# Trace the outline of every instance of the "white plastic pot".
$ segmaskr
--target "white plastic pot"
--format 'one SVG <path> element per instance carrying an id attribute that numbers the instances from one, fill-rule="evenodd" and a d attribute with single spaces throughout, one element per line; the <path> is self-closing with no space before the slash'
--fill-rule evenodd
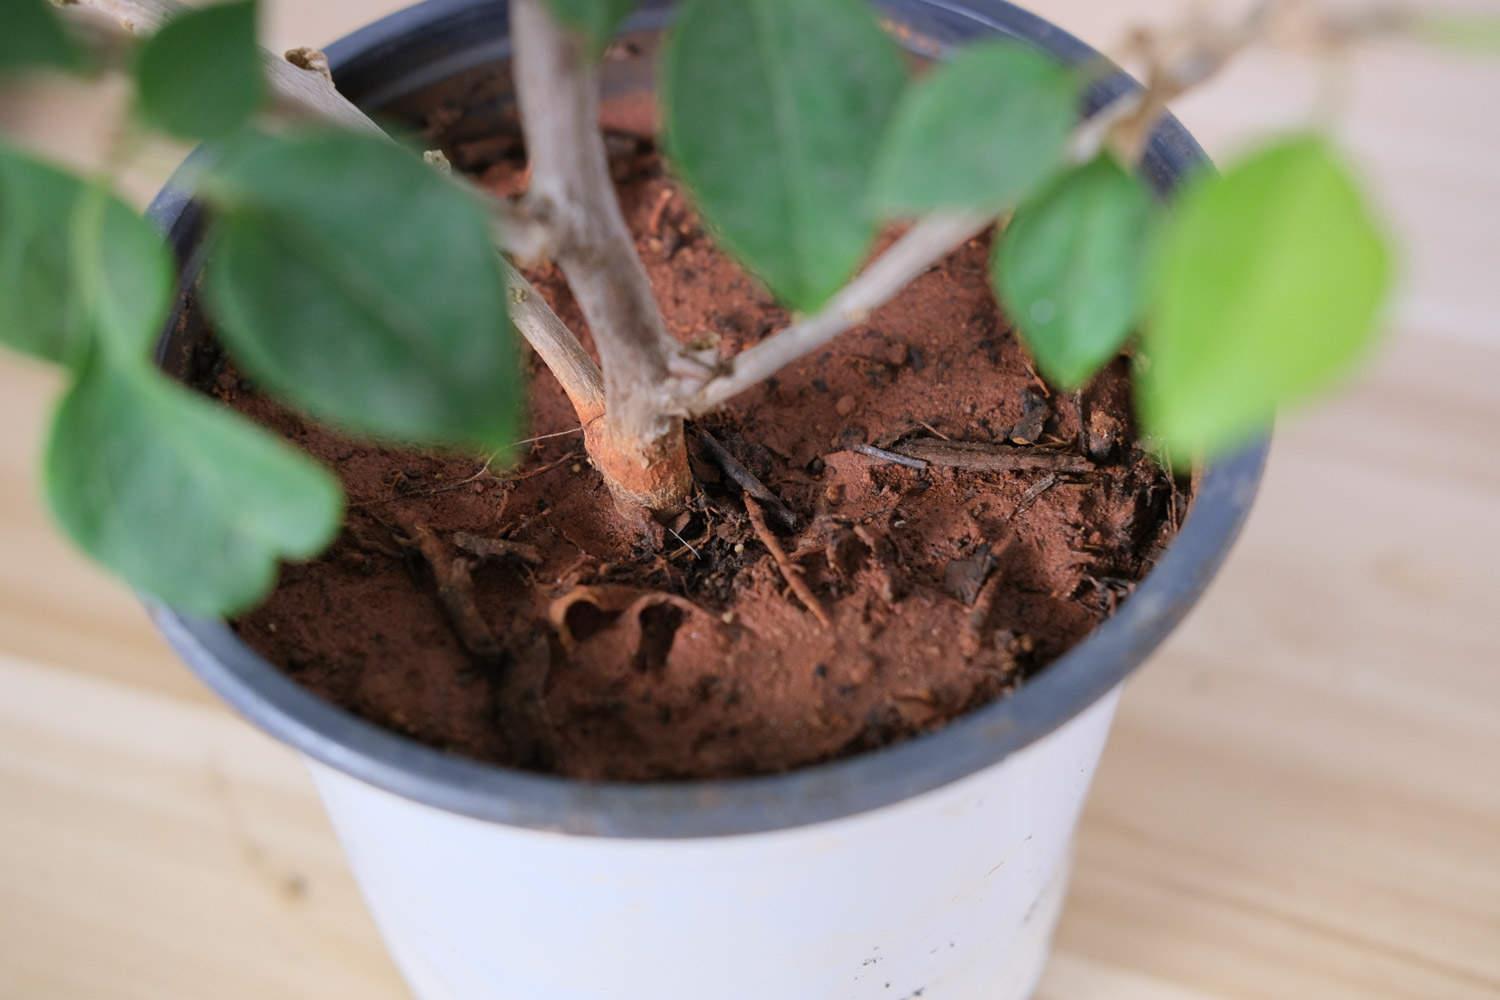
<path id="1" fill-rule="evenodd" d="M 1147 658 L 1209 584 L 1248 512 L 1264 464 L 1265 441 L 1202 472 L 1193 508 L 1169 551 L 1113 617 L 1015 693 L 928 734 L 881 750 L 780 775 L 727 781 L 595 785 L 500 768 L 441 753 L 359 719 L 307 693 L 242 643 L 227 624 L 151 608 L 159 627 L 192 668 L 241 713 L 304 754 L 386 940 L 420 1000 L 903 1000 L 1006 1000 L 1028 996 L 1040 974 L 1065 889 L 1069 846 L 1124 678 Z M 492 0 L 434 0 L 374 24 L 326 50 L 342 91 L 374 112 L 416 115 L 444 92 L 474 93 L 479 72 L 509 55 L 505 3 Z M 1100 57 L 1050 24 L 998 0 L 881 0 L 882 11 L 914 53 L 941 58 L 950 46 L 997 35 L 1020 38 L 1072 63 Z M 643 0 L 627 26 L 643 55 L 605 62 L 604 84 L 618 91 L 650 87 L 650 44 L 671 13 L 669 0 Z M 1168 119 L 1157 131 L 1142 162 L 1144 175 L 1164 194 L 1204 157 L 1181 127 Z M 151 208 L 184 260 L 193 261 L 203 215 L 175 180 Z M 170 319 L 158 354 L 165 369 L 182 373 L 205 333 L 191 314 Z M 470 111 L 479 133 L 507 107 L 504 90 Z M 1120 75 L 1096 84 L 1088 99 L 1095 107 L 1135 84 Z"/>
<path id="2" fill-rule="evenodd" d="M 1116 706 L 1116 690 L 1048 736 L 1003 761 L 951 784 L 873 811 L 825 823 L 766 833 L 690 840 L 587 838 L 488 823 L 403 799 L 313 761 L 312 772 L 378 925 L 419 1000 L 703 1000 L 955 998 L 1017 1000 L 1029 996 L 1041 973 L 1065 889 L 1072 836 Z"/>

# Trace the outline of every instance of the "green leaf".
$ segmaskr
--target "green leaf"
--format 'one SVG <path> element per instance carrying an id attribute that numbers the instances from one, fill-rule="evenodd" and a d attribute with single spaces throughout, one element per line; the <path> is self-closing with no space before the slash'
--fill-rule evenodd
<path id="1" fill-rule="evenodd" d="M 1143 343 L 1147 363 L 1140 374 L 1140 403 L 1146 430 L 1160 440 L 1174 460 L 1235 445 L 1268 424 L 1278 406 L 1307 397 L 1340 377 L 1372 341 L 1393 273 L 1384 237 L 1354 179 L 1324 138 L 1298 135 L 1251 154 L 1217 177 L 1204 174 L 1184 193 L 1163 233 Z"/>
<path id="2" fill-rule="evenodd" d="M 146 365 L 113 365 L 96 354 L 85 366 L 55 415 L 45 460 L 45 484 L 50 505 L 61 526 L 87 554 L 140 589 L 179 610 L 202 615 L 234 614 L 255 604 L 273 586 L 279 558 L 309 558 L 326 546 L 338 532 L 343 500 L 337 481 L 312 460 L 243 418 L 171 382 Z"/>
<path id="3" fill-rule="evenodd" d="M 554 15 L 560 20 L 586 36 L 597 53 L 601 52 L 614 36 L 619 25 L 635 6 L 635 0 L 547 0 Z"/>
<path id="4" fill-rule="evenodd" d="M 78 70 L 83 64 L 82 54 L 69 36 L 47 0 L 4 0 L 0 15 L 3 20 L 3 29 L 0 33 L 0 77 L 15 72 L 38 69 Z"/>
<path id="5" fill-rule="evenodd" d="M 1433 44 L 1478 55 L 1500 55 L 1500 16 L 1486 13 L 1467 13 L 1424 12 L 1415 14 L 1411 27 L 1419 38 Z"/>
<path id="6" fill-rule="evenodd" d="M 80 363 L 96 332 L 104 335 L 112 349 L 144 357 L 170 305 L 173 267 L 160 234 L 139 214 L 106 191 L 46 163 L 0 144 L 0 274 L 6 275 L 7 288 L 0 298 L 0 342 L 39 358 L 70 365 Z"/>
<path id="7" fill-rule="evenodd" d="M 182 139 L 223 138 L 247 122 L 259 107 L 266 89 L 256 36 L 256 0 L 235 0 L 179 13 L 142 45 L 135 67 L 139 111 L 146 122 Z"/>
<path id="8" fill-rule="evenodd" d="M 104 347 L 119 359 L 134 361 L 147 357 L 170 308 L 175 287 L 173 260 L 159 231 L 141 215 L 97 185 L 89 187 L 78 204 L 72 227 L 76 294 L 81 298 L 88 322 Z"/>
<path id="9" fill-rule="evenodd" d="M 683 5 L 663 59 L 664 116 L 674 165 L 694 194 L 698 206 L 723 243 L 786 303 L 803 311 L 821 305 L 853 273 L 869 249 L 876 222 L 866 203 L 870 164 L 905 77 L 900 55 L 863 0 L 691 0 Z"/>
<path id="10" fill-rule="evenodd" d="M 878 209 L 891 216 L 907 216 L 939 210 L 1004 211 L 1028 193 L 1060 165 L 1066 140 L 1076 121 L 1081 77 L 1074 71 L 1023 43 L 997 41 L 973 46 L 933 70 L 904 96 L 891 124 L 876 165 L 873 196 Z"/>
<path id="11" fill-rule="evenodd" d="M 1021 206 L 992 251 L 991 274 L 998 295 L 1045 378 L 1068 391 L 1085 383 L 1120 350 L 1141 310 L 1147 276 L 1147 246 L 1154 215 L 1154 200 L 1142 181 L 1107 155 L 1065 173 Z"/>
<path id="12" fill-rule="evenodd" d="M 497 447 L 515 440 L 522 394 L 520 369 L 509 326 L 504 284 L 481 206 L 473 196 L 405 150 L 381 138 L 343 133 L 310 133 L 282 140 L 252 135 L 229 152 L 208 180 L 205 195 L 222 210 L 212 232 L 205 292 L 220 335 L 244 369 L 304 410 L 359 432 L 417 443 Z"/>

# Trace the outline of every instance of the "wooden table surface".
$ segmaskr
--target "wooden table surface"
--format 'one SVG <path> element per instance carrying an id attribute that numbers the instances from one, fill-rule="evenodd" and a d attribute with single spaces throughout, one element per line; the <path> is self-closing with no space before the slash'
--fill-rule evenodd
<path id="1" fill-rule="evenodd" d="M 1500 236 L 1500 66 L 1393 44 L 1356 59 L 1331 89 L 1291 57 L 1257 57 L 1179 111 L 1216 155 L 1229 155 L 1240 138 L 1321 112 L 1327 93 L 1340 93 L 1340 131 L 1361 159 L 1403 242 L 1406 280 L 1384 351 L 1336 402 L 1283 422 L 1262 495 L 1243 541 L 1206 600 L 1129 689 L 1082 825 L 1072 892 L 1042 996 L 1051 1000 L 1214 997 L 1500 997 L 1500 492 L 1496 426 L 1500 424 Z M 35 491 L 39 441 L 57 382 L 51 373 L 6 356 L 0 375 L 0 998 L 399 997 L 405 994 L 362 905 L 308 779 L 291 753 L 237 719 L 176 662 L 124 589 L 87 566 L 52 533 Z M 0 107 L 0 125 L 80 156 L 99 143 L 99 100 L 70 92 L 33 107 Z M 274 42 L 320 42 L 398 5 L 389 0 L 267 3 Z M 1052 0 L 1043 13 L 1106 46 L 1129 20 L 1170 16 L 1170 0 Z M 136 194 L 148 193 L 160 174 L 132 178 Z"/>

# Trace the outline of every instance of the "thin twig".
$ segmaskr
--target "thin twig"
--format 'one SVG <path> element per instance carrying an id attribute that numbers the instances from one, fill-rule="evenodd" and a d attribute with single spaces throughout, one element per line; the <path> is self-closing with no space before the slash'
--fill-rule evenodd
<path id="1" fill-rule="evenodd" d="M 779 571 L 799 600 L 825 628 L 831 627 L 831 620 L 821 603 L 806 582 L 797 566 L 791 562 L 780 542 L 767 526 L 761 506 L 756 499 L 747 493 L 742 498 L 753 529 L 757 537 L 770 553 Z"/>
<path id="2" fill-rule="evenodd" d="M 453 553 L 428 525 L 411 515 L 397 513 L 396 518 L 409 546 L 418 552 L 430 570 L 439 599 L 460 642 L 469 653 L 485 661 L 496 661 L 503 656 L 503 648 L 480 612 L 474 597 L 472 577 L 467 559 Z"/>
<path id="3" fill-rule="evenodd" d="M 546 440 L 577 434 L 583 432 L 584 428 L 580 426 L 561 431 L 539 435 L 524 439 L 513 443 L 510 447 L 513 448 Z"/>
<path id="4" fill-rule="evenodd" d="M 1015 507 L 1008 516 L 1007 520 L 1011 520 L 1027 512 L 1038 498 L 1049 490 L 1059 482 L 1059 476 L 1055 473 L 1048 473 L 1031 486 L 1025 491 Z"/>
<path id="5" fill-rule="evenodd" d="M 910 457 L 867 444 L 854 445 L 853 450 L 868 457 L 918 470 L 924 470 L 928 468 L 928 462 L 922 459 Z"/>
<path id="6" fill-rule="evenodd" d="M 937 429 L 926 421 L 918 420 L 917 424 L 927 430 L 938 438 L 946 441 L 953 440 L 950 436 Z"/>
<path id="7" fill-rule="evenodd" d="M 691 552 L 695 559 L 701 558 L 699 551 L 676 530 L 668 525 L 666 530 L 671 534 L 685 547 L 687 551 Z M 681 553 L 679 552 L 673 554 L 674 556 Z"/>
<path id="8" fill-rule="evenodd" d="M 458 548 L 481 559 L 490 558 L 496 559 L 515 558 L 531 566 L 540 565 L 543 561 L 540 551 L 534 546 L 524 543 L 477 535 L 467 532 L 459 531 L 452 534 L 452 542 Z"/>
<path id="9" fill-rule="evenodd" d="M 788 530 L 796 530 L 799 522 L 795 513 L 785 506 L 784 502 L 741 463 L 712 435 L 712 434 L 698 426 L 693 433 L 713 460 L 745 494 L 757 500 L 771 512 L 781 526 Z"/>
<path id="10" fill-rule="evenodd" d="M 1032 470 L 1079 473 L 1092 471 L 1095 467 L 1093 462 L 1083 456 L 1026 446 L 967 441 L 944 441 L 933 439 L 914 439 L 895 446 L 897 452 L 910 458 L 919 459 L 936 466 L 986 472 L 1002 472 Z"/>

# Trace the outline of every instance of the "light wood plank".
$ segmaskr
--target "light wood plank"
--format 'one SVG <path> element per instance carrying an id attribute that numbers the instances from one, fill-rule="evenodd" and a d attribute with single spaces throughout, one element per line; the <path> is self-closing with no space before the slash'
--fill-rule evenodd
<path id="1" fill-rule="evenodd" d="M 1500 475 L 1494 426 L 1500 421 L 1500 296 L 1493 277 L 1500 223 L 1500 119 L 1492 108 L 1500 77 L 1496 64 L 1390 44 L 1351 63 L 1340 127 L 1402 238 L 1406 277 L 1387 352 L 1335 402 L 1281 427 L 1266 485 L 1243 542 L 1202 606 L 1131 686 L 1082 825 L 1072 893 L 1041 996 L 1049 1000 L 1183 1000 L 1214 997 L 1482 997 L 1500 993 L 1500 624 L 1496 621 Z M 309 782 L 291 754 L 232 717 L 174 660 L 125 589 L 96 572 L 53 534 L 36 493 L 35 468 L 56 379 L 39 367 L 0 358 L 0 810 L 0 998 L 403 996 L 403 990 L 362 907 Z M 1317 106 L 1320 75 L 1300 59 L 1258 56 L 1177 110 L 1217 157 Z M 72 88 L 35 105 L 0 104 L 0 126 L 85 162 L 101 148 L 110 98 Z M 397 0 L 274 1 L 263 5 L 274 45 L 317 43 L 402 4 Z M 1118 40 L 1129 22 L 1173 17 L 1180 0 L 1050 0 L 1038 10 L 1100 46 Z M 152 162 L 128 178 L 133 197 L 147 199 L 169 165 Z M 1484 0 L 1454 0 L 1451 8 L 1489 9 Z"/>

